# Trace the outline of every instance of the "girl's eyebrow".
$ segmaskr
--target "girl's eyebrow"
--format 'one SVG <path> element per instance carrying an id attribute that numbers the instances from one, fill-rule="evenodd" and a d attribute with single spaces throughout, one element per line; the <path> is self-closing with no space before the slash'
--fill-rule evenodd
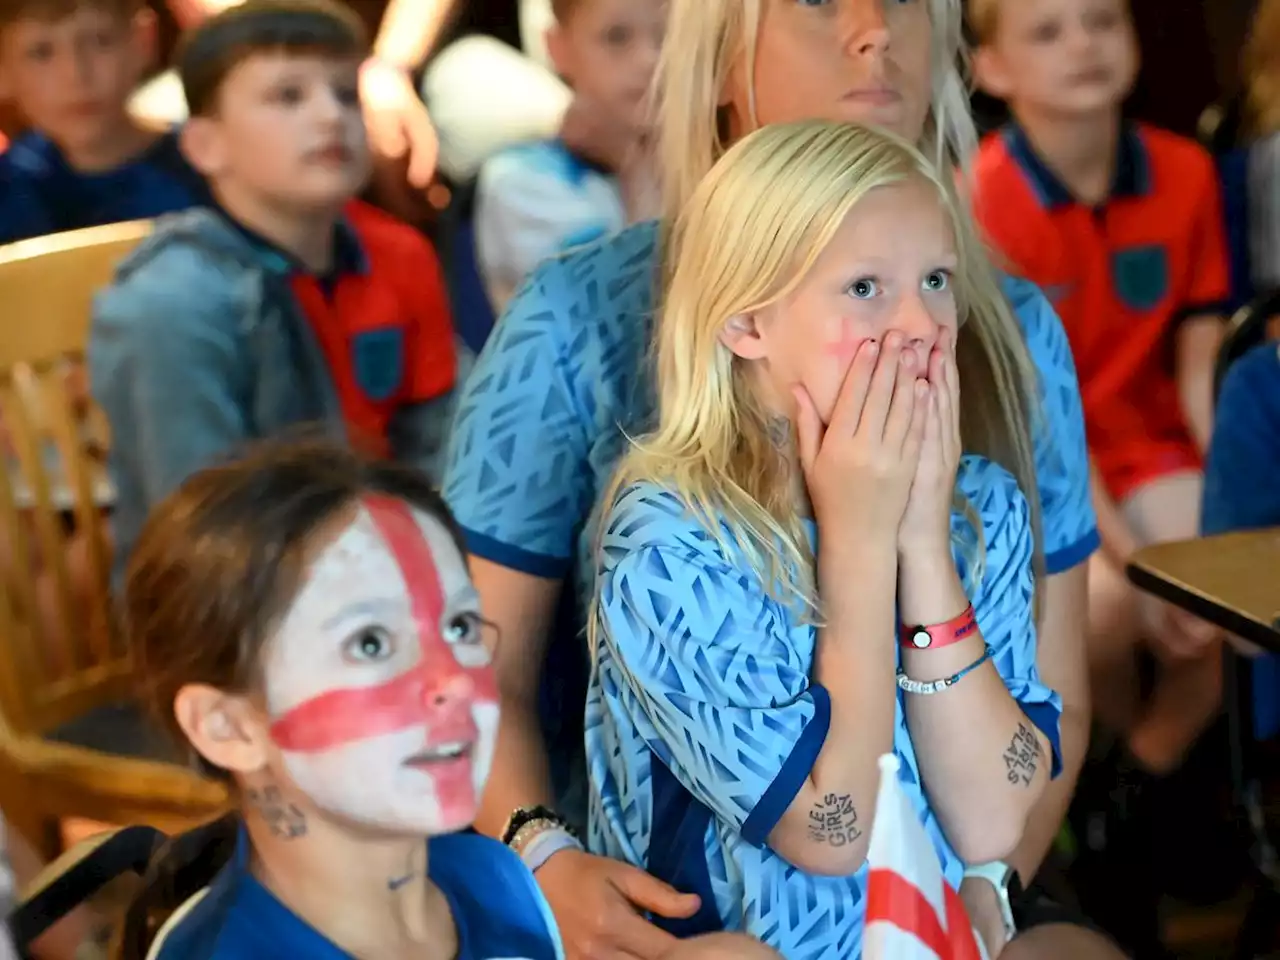
<path id="1" fill-rule="evenodd" d="M 397 601 L 391 598 L 376 598 L 358 601 L 348 604 L 338 611 L 330 616 L 321 623 L 321 629 L 328 630 L 340 625 L 345 622 L 360 616 L 375 617 L 380 614 L 384 614 L 389 610 L 395 609 Z"/>
<path id="2" fill-rule="evenodd" d="M 447 606 L 453 608 L 470 605 L 478 605 L 481 600 L 478 593 L 472 584 L 467 583 L 449 597 Z"/>

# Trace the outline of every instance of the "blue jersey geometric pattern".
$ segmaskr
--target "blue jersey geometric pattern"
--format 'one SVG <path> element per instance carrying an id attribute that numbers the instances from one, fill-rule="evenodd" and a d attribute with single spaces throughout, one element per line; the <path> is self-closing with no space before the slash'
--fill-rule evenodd
<path id="1" fill-rule="evenodd" d="M 543 577 L 560 578 L 571 570 L 592 509 L 624 446 L 624 432 L 633 436 L 648 424 L 654 407 L 648 366 L 658 259 L 658 225 L 649 221 L 545 262 L 515 295 L 493 333 L 462 393 L 446 471 L 445 497 L 466 532 L 470 551 L 500 565 Z M 1005 277 L 1004 290 L 1018 316 L 1041 381 L 1042 416 L 1035 426 L 1034 442 L 1047 570 L 1053 574 L 1079 564 L 1097 548 L 1098 538 L 1089 490 L 1089 469 L 1080 396 L 1072 356 L 1060 321 L 1037 287 L 1024 281 Z"/>
<path id="2" fill-rule="evenodd" d="M 831 706 L 825 689 L 810 681 L 817 630 L 767 593 L 761 580 L 736 549 L 713 538 L 670 492 L 648 481 L 626 487 L 604 517 L 598 603 L 599 647 L 588 695 L 586 734 L 590 787 L 589 842 L 591 851 L 629 862 L 703 898 L 703 909 L 693 920 L 663 924 L 679 935 L 715 929 L 745 930 L 791 958 L 845 960 L 860 955 L 867 867 L 848 878 L 808 876 L 768 848 L 767 837 L 799 792 L 826 739 Z M 1060 699 L 1037 678 L 1031 540 L 1028 504 L 1008 471 L 982 458 L 966 456 L 956 485 L 980 516 L 985 555 L 979 567 L 977 533 L 958 510 L 951 518 L 957 565 L 997 669 L 1015 700 L 1051 743 L 1057 775 Z M 941 859 L 948 882 L 957 887 L 964 869 L 929 807 L 898 691 L 894 749 L 902 763 L 899 777 Z"/>
<path id="3" fill-rule="evenodd" d="M 578 821 L 586 814 L 582 786 L 582 706 L 588 669 L 576 603 L 591 595 L 593 533 L 588 528 L 593 509 L 630 436 L 637 436 L 651 423 L 654 407 L 651 367 L 654 295 L 659 263 L 659 225 L 650 221 L 544 262 L 511 299 L 462 391 L 446 464 L 444 492 L 475 556 L 534 576 L 570 580 L 542 673 L 541 718 L 562 813 Z M 1062 325 L 1049 303 L 1033 284 L 1005 277 L 1004 290 L 1019 319 L 1040 380 L 1042 413 L 1033 429 L 1045 567 L 1051 573 L 1070 569 L 1086 559 L 1099 545 L 1089 486 L 1089 467 L 1081 402 L 1072 356 Z"/>

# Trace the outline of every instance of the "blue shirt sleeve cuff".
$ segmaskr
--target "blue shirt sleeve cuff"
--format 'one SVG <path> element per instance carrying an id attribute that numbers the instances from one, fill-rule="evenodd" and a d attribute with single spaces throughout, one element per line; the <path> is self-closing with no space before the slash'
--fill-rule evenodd
<path id="1" fill-rule="evenodd" d="M 570 559 L 532 552 L 502 542 L 494 538 L 464 527 L 463 532 L 468 551 L 472 554 L 499 565 L 528 574 L 548 579 L 562 579 L 569 571 Z"/>
<path id="2" fill-rule="evenodd" d="M 1049 743 L 1051 752 L 1051 779 L 1056 779 L 1062 769 L 1062 762 L 1060 742 L 1060 721 L 1061 711 L 1054 703 L 1048 702 L 1021 704 L 1022 711 L 1035 727 L 1043 733 Z"/>
<path id="3" fill-rule="evenodd" d="M 829 695 L 825 688 L 817 684 L 811 684 L 809 690 L 814 706 L 814 713 L 776 776 L 743 824 L 742 835 L 750 843 L 757 846 L 765 845 L 768 836 L 777 825 L 798 794 L 809 775 L 822 749 L 829 730 L 831 709 Z"/>
<path id="4" fill-rule="evenodd" d="M 1084 536 L 1072 544 L 1045 555 L 1045 568 L 1048 575 L 1065 572 L 1086 561 L 1101 545 L 1100 534 L 1095 526 Z"/>

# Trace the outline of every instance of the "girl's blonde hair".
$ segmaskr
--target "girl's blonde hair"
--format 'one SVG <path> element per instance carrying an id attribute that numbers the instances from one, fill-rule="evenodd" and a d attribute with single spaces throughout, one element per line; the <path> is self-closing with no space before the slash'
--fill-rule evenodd
<path id="1" fill-rule="evenodd" d="M 1255 14 L 1244 52 L 1243 61 L 1246 107 L 1246 130 L 1255 137 L 1263 137 L 1280 131 L 1280 0 L 1262 0 Z"/>
<path id="2" fill-rule="evenodd" d="M 672 223 L 699 183 L 731 143 L 720 98 L 735 64 L 747 64 L 752 72 L 752 121 L 755 126 L 754 67 L 761 5 L 768 0 L 670 0 L 667 28 L 655 82 L 660 165 L 663 172 L 663 205 L 667 223 Z M 920 146 L 941 169 L 966 164 L 976 148 L 977 134 L 970 110 L 961 0 L 928 0 L 932 30 L 932 92 L 930 113 Z"/>
<path id="3" fill-rule="evenodd" d="M 783 602 L 817 611 L 812 558 L 792 494 L 789 460 L 770 439 L 769 415 L 760 405 L 748 380 L 748 367 L 720 341 L 728 319 L 760 310 L 796 289 L 846 217 L 870 191 L 916 178 L 932 184 L 954 230 L 958 263 L 954 279 L 960 323 L 974 335 L 958 338 L 958 363 L 963 386 L 962 437 L 966 451 L 984 455 L 1011 470 L 1032 506 L 1033 525 L 1038 528 L 1038 505 L 1030 422 L 1036 393 L 1035 374 L 1019 329 L 949 176 L 941 175 L 917 149 L 898 137 L 849 124 L 807 121 L 764 127 L 732 147 L 697 188 L 674 225 L 664 264 L 665 300 L 659 314 L 656 350 L 658 412 L 656 430 L 631 444 L 600 504 L 607 512 L 624 486 L 640 480 L 657 481 L 675 492 L 723 546 L 742 551 L 768 588 Z M 981 527 L 975 523 L 977 549 L 981 552 Z"/>

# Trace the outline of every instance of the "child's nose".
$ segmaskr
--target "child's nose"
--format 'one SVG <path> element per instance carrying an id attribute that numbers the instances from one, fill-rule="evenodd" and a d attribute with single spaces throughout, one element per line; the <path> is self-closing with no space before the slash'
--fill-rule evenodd
<path id="1" fill-rule="evenodd" d="M 892 329 L 897 330 L 912 348 L 920 352 L 925 359 L 938 340 L 939 326 L 919 296 L 908 298 L 903 302 L 894 319 Z"/>
<path id="2" fill-rule="evenodd" d="M 474 680 L 467 671 L 458 666 L 454 666 L 435 673 L 424 686 L 424 706 L 431 711 L 466 704 L 473 698 L 475 690 Z"/>

